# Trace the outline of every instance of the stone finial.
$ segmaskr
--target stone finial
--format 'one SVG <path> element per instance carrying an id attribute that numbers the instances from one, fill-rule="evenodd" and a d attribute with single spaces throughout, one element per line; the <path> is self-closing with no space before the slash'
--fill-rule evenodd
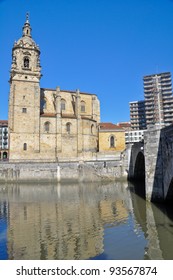
<path id="1" fill-rule="evenodd" d="M 29 23 L 29 12 L 27 12 L 26 15 L 26 23 Z"/>
<path id="2" fill-rule="evenodd" d="M 60 94 L 60 87 L 58 85 L 56 88 L 56 94 Z"/>
<path id="3" fill-rule="evenodd" d="M 81 90 L 77 89 L 76 90 L 77 95 L 80 95 L 80 91 Z"/>

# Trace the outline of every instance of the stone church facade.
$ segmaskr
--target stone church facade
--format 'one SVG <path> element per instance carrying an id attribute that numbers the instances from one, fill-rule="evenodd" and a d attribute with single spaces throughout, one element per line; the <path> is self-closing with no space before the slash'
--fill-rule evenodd
<path id="1" fill-rule="evenodd" d="M 95 159 L 98 148 L 98 128 L 100 120 L 100 104 L 96 95 L 81 92 L 78 90 L 74 91 L 62 90 L 58 87 L 54 89 L 40 88 L 41 73 L 40 58 L 40 50 L 38 46 L 31 37 L 31 28 L 28 17 L 23 27 L 23 35 L 14 45 L 12 51 L 12 62 L 10 76 L 9 116 L 9 162 L 25 161 L 46 162 L 53 162 L 69 160 L 86 160 Z"/>

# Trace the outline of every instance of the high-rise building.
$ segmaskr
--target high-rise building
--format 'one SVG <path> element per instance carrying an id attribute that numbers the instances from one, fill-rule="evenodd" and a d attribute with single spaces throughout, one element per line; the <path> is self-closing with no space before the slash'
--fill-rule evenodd
<path id="1" fill-rule="evenodd" d="M 157 124 L 165 126 L 173 123 L 173 102 L 172 89 L 171 74 L 170 72 L 166 72 L 164 73 L 156 74 L 145 76 L 143 77 L 144 87 L 145 105 L 146 123 L 147 127 L 151 124 Z"/>
<path id="2" fill-rule="evenodd" d="M 130 114 L 131 126 L 132 130 L 142 130 L 146 129 L 146 125 L 145 110 L 145 101 L 133 101 L 135 102 L 130 102 Z"/>
<path id="3" fill-rule="evenodd" d="M 4 160 L 7 159 L 8 155 L 8 121 L 6 120 L 0 120 L 0 160 Z"/>

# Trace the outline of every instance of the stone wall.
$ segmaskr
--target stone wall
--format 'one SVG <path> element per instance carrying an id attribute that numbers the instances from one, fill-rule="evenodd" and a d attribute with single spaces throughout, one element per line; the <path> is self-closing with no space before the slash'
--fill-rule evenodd
<path id="1" fill-rule="evenodd" d="M 111 160 L 109 161 L 98 161 L 76 162 L 71 162 L 49 163 L 0 163 L 0 182 L 13 182 L 17 181 L 20 182 L 25 181 L 29 182 L 42 181 L 75 182 L 86 182 L 109 181 L 113 181 L 117 179 L 127 179 L 126 168 L 123 164 L 122 160 L 113 161 Z"/>
<path id="2" fill-rule="evenodd" d="M 145 165 L 145 169 L 146 177 L 145 175 L 146 191 L 146 198 L 150 201 L 162 201 L 163 199 L 163 178 L 162 157 L 162 152 L 160 148 L 160 144 L 161 128 L 158 126 L 151 126 L 144 134 L 144 143 Z"/>

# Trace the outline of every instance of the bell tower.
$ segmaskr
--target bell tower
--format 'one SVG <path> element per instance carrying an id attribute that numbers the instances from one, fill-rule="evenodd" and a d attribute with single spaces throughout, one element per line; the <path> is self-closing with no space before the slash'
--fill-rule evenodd
<path id="1" fill-rule="evenodd" d="M 40 114 L 40 80 L 41 76 L 40 55 L 39 46 L 34 41 L 31 34 L 32 30 L 29 20 L 28 13 L 24 24 L 22 37 L 16 42 L 14 44 L 12 51 L 12 61 L 10 75 L 10 85 L 9 108 L 9 123 L 10 145 L 9 161 L 18 161 L 18 157 L 20 160 L 27 158 L 37 158 L 40 150 L 40 134 L 39 130 Z"/>

